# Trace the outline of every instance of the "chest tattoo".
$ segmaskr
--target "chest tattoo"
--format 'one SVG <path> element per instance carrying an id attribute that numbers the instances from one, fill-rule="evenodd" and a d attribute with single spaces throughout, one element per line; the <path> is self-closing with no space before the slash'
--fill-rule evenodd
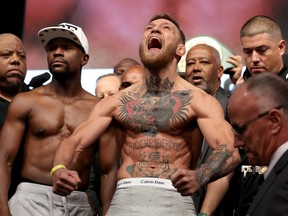
<path id="1" fill-rule="evenodd" d="M 157 131 L 163 131 L 172 130 L 181 124 L 185 125 L 188 121 L 188 110 L 187 108 L 192 98 L 191 91 L 187 90 L 172 92 L 167 91 L 151 90 L 146 90 L 146 92 L 139 97 L 139 94 L 131 93 L 126 95 L 121 98 L 122 105 L 121 106 L 121 111 L 119 117 L 124 123 L 128 127 L 132 125 L 136 130 L 149 136 L 155 136 L 157 133 Z"/>

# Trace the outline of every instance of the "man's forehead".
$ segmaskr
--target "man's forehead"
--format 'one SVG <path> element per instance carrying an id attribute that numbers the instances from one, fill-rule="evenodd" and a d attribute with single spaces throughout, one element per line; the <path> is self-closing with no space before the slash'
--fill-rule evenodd
<path id="1" fill-rule="evenodd" d="M 163 18 L 160 18 L 153 20 L 150 22 L 149 22 L 148 26 L 149 24 L 158 23 L 162 23 L 172 25 L 176 27 L 176 25 L 174 23 L 167 19 Z"/>
<path id="2" fill-rule="evenodd" d="M 172 22 L 167 19 L 162 17 L 161 17 L 154 19 L 149 22 L 163 21 L 167 21 Z"/>
<path id="3" fill-rule="evenodd" d="M 257 34 L 249 36 L 245 36 L 241 37 L 241 43 L 247 44 L 251 43 L 258 44 L 265 43 L 269 43 L 269 44 L 274 42 L 269 35 L 265 33 L 260 33 L 262 34 Z"/>
<path id="4" fill-rule="evenodd" d="M 54 46 L 55 44 L 64 45 L 64 44 L 67 45 L 67 44 L 72 45 L 82 50 L 82 47 L 78 44 L 72 40 L 65 38 L 64 38 L 58 37 L 60 38 L 56 38 L 52 39 L 47 43 L 46 48 L 52 46 L 50 45 Z"/>
<path id="5" fill-rule="evenodd" d="M 247 89 L 247 85 L 244 83 L 241 84 L 238 85 L 240 86 L 237 86 L 232 95 L 230 98 L 229 103 L 230 105 L 230 101 L 232 105 L 234 105 L 239 106 L 236 104 L 243 104 L 243 102 L 246 106 L 249 103 L 254 103 L 254 99 L 255 99 L 253 92 L 254 91 L 248 91 Z"/>

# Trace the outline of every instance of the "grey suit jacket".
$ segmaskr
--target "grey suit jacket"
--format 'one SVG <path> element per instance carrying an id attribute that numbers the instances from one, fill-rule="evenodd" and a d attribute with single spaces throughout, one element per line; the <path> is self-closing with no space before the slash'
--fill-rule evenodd
<path id="1" fill-rule="evenodd" d="M 263 183 L 260 187 L 249 209 L 248 208 L 247 216 L 288 216 L 288 151 L 286 151 L 278 161 L 267 177 Z"/>

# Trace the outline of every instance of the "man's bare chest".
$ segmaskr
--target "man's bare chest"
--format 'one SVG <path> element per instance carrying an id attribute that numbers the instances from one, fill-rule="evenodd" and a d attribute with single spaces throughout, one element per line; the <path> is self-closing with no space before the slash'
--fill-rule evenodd
<path id="1" fill-rule="evenodd" d="M 155 134 L 159 131 L 172 131 L 178 130 L 189 123 L 190 116 L 190 104 L 192 98 L 188 91 L 179 91 L 177 92 L 147 92 L 140 96 L 136 94 L 125 95 L 121 99 L 122 102 L 120 108 L 120 112 L 118 118 L 123 122 L 126 127 L 132 128 L 143 133 Z"/>

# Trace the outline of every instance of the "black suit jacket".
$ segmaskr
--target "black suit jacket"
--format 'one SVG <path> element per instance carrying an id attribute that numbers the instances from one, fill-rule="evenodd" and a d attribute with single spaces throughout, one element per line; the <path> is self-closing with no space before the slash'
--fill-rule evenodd
<path id="1" fill-rule="evenodd" d="M 246 215 L 253 216 L 288 216 L 288 151 L 286 151 L 278 161 L 267 177 L 267 178 L 260 187 Z"/>

